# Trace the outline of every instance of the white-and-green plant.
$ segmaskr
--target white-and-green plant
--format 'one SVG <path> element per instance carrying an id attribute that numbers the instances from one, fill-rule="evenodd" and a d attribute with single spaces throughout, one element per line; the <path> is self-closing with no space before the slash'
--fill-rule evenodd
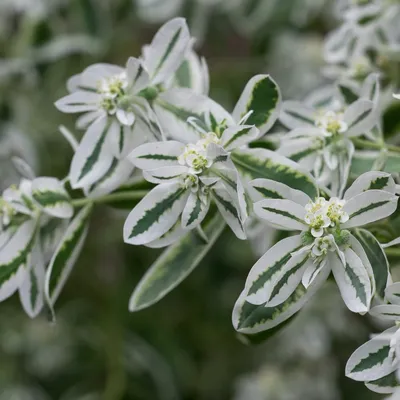
<path id="1" fill-rule="evenodd" d="M 282 239 L 269 248 L 251 269 L 233 311 L 233 327 L 250 341 L 258 341 L 285 325 L 332 275 L 348 309 L 353 312 L 400 320 L 397 302 L 398 284 L 393 285 L 387 256 L 400 241 L 393 234 L 385 245 L 375 233 L 382 224 L 391 227 L 398 206 L 400 159 L 400 147 L 385 142 L 382 122 L 384 110 L 400 96 L 382 96 L 383 91 L 397 91 L 395 79 L 377 67 L 368 50 L 379 52 L 399 44 L 400 28 L 391 18 L 400 13 L 400 4 L 376 0 L 368 2 L 354 2 L 344 7 L 344 24 L 327 39 L 325 51 L 329 69 L 335 72 L 336 81 L 314 93 L 302 103 L 282 100 L 278 85 L 269 75 L 259 74 L 250 79 L 232 111 L 228 111 L 208 96 L 209 80 L 207 64 L 193 50 L 194 41 L 184 19 L 176 18 L 166 23 L 138 58 L 130 57 L 125 66 L 94 64 L 68 81 L 68 95 L 56 102 L 57 109 L 67 113 L 84 113 L 77 119 L 77 128 L 85 131 L 80 142 L 63 126 L 60 131 L 73 147 L 74 154 L 68 176 L 62 181 L 48 177 L 35 178 L 29 167 L 21 161 L 16 161 L 23 175 L 20 186 L 7 189 L 0 199 L 0 301 L 19 291 L 24 310 L 33 318 L 45 307 L 54 313 L 54 306 L 83 247 L 93 209 L 98 204 L 132 206 L 123 229 L 124 243 L 166 249 L 150 268 L 134 290 L 129 305 L 131 312 L 146 308 L 160 300 L 190 274 L 212 247 L 227 225 L 240 240 L 253 239 L 255 228 L 270 237 L 279 230 Z M 391 328 L 356 351 L 349 361 L 346 372 L 353 379 L 365 381 L 372 390 L 390 393 L 400 386 L 398 357 L 397 328 Z M 357 60 L 367 60 L 371 69 L 357 68 Z M 386 64 L 398 65 L 396 59 L 386 58 Z"/>

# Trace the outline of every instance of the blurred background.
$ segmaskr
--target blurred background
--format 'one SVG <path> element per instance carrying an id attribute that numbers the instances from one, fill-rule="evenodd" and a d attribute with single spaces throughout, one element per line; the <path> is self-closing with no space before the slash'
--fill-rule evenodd
<path id="1" fill-rule="evenodd" d="M 134 287 L 158 254 L 155 250 L 124 245 L 122 239 L 122 226 L 126 212 L 100 206 L 95 213 L 85 248 L 58 302 L 56 323 L 50 323 L 45 313 L 32 321 L 26 316 L 15 296 L 0 305 L 0 400 L 269 400 L 370 400 L 382 398 L 368 391 L 363 385 L 344 378 L 344 366 L 350 354 L 373 333 L 383 328 L 374 321 L 350 313 L 343 304 L 335 286 L 328 284 L 298 317 L 275 337 L 255 347 L 246 345 L 231 326 L 231 311 L 250 268 L 257 259 L 257 252 L 271 241 L 267 230 L 258 231 L 254 242 L 240 242 L 228 231 L 189 278 L 157 305 L 134 314 L 128 313 L 128 301 Z M 75 117 L 62 114 L 54 108 L 53 102 L 66 94 L 65 81 L 89 65 L 100 61 L 123 65 L 129 56 L 138 56 L 162 23 L 177 15 L 186 17 L 197 40 L 196 50 L 208 60 L 211 78 L 211 96 L 231 111 L 248 79 L 258 73 L 270 73 L 281 87 L 285 99 L 301 99 L 311 91 L 325 83 L 321 75 L 323 39 L 326 33 L 338 26 L 337 11 L 340 1 L 330 0 L 15 0 L 0 0 L 0 190 L 19 179 L 10 160 L 14 154 L 26 159 L 38 174 L 64 178 L 68 172 L 72 151 L 57 129 L 62 123 L 74 132 Z"/>

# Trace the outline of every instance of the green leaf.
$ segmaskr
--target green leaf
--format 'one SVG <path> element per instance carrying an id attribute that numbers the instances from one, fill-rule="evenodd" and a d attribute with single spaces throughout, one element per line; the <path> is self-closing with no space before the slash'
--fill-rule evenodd
<path id="1" fill-rule="evenodd" d="M 236 151 L 231 154 L 232 160 L 240 173 L 250 180 L 261 178 L 269 179 L 283 183 L 292 188 L 297 189 L 307 194 L 311 199 L 315 199 L 319 194 L 318 188 L 314 180 L 309 173 L 297 164 L 285 157 L 266 149 L 251 149 Z"/>
<path id="2" fill-rule="evenodd" d="M 88 229 L 88 223 L 91 213 L 92 207 L 89 205 L 80 210 L 79 212 L 74 218 L 68 227 L 50 262 L 46 272 L 45 285 L 45 297 L 50 310 L 53 315 L 53 309 L 55 302 L 66 282 L 79 255 L 84 243 Z"/>
<path id="3" fill-rule="evenodd" d="M 196 267 L 211 248 L 222 232 L 225 226 L 222 218 L 218 214 L 204 226 L 204 231 L 208 238 L 207 244 L 195 231 L 190 232 L 177 242 L 164 251 L 163 253 L 149 269 L 137 286 L 132 295 L 129 306 L 130 311 L 137 311 L 148 307 L 159 301 L 184 280 Z"/>
<path id="4" fill-rule="evenodd" d="M 383 249 L 380 244 L 374 236 L 367 230 L 358 228 L 352 231 L 353 234 L 362 246 L 369 260 L 373 270 L 374 276 L 376 283 L 376 293 L 382 300 L 385 296 L 385 290 L 388 282 L 389 274 L 389 264 L 387 258 Z"/>

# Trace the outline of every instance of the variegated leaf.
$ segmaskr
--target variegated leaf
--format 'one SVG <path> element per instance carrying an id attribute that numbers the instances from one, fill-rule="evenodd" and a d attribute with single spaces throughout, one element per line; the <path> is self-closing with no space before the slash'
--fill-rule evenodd
<path id="1" fill-rule="evenodd" d="M 255 304 L 262 304 L 268 301 L 274 289 L 274 284 L 278 281 L 285 266 L 292 259 L 292 253 L 299 250 L 302 246 L 301 236 L 299 235 L 283 239 L 268 250 L 257 262 L 251 269 L 246 281 L 244 293 L 246 296 L 246 300 Z"/>
<path id="2" fill-rule="evenodd" d="M 35 243 L 37 229 L 35 221 L 29 220 L 24 222 L 16 228 L 16 231 L 10 236 L 8 240 L 1 249 L 0 254 L 0 302 L 12 295 L 18 288 L 25 276 L 28 265 L 31 252 Z"/>
<path id="3" fill-rule="evenodd" d="M 268 304 L 254 305 L 246 301 L 246 293 L 242 292 L 234 307 L 232 318 L 234 328 L 241 333 L 248 334 L 255 334 L 275 328 L 284 323 L 297 313 L 315 293 L 322 285 L 326 280 L 330 272 L 330 269 L 324 269 L 318 276 L 310 287 L 306 290 L 301 282 L 297 287 L 292 294 L 286 301 L 279 305 L 274 307 L 269 307 Z"/>
<path id="4" fill-rule="evenodd" d="M 161 125 L 165 128 L 166 134 L 170 137 L 176 140 L 181 140 L 186 143 L 195 142 L 200 139 L 198 130 L 189 122 L 195 118 L 197 124 L 203 129 L 207 131 L 211 130 L 212 126 L 207 126 L 207 117 L 211 114 L 214 121 L 213 125 L 217 126 L 223 122 L 230 126 L 237 125 L 231 115 L 218 104 L 206 96 L 195 93 L 189 89 L 180 88 L 170 90 L 161 94 L 154 103 L 154 108 Z"/>
<path id="5" fill-rule="evenodd" d="M 379 379 L 373 381 L 367 382 L 366 381 L 366 386 L 371 390 L 377 393 L 384 394 L 388 394 L 392 393 L 397 389 L 400 387 L 400 383 L 397 377 L 399 373 L 393 372 Z M 392 400 L 396 400 L 395 396 L 394 398 L 389 398 Z"/>
<path id="6" fill-rule="evenodd" d="M 45 299 L 52 313 L 54 305 L 69 276 L 76 261 L 79 256 L 85 240 L 88 230 L 89 219 L 91 214 L 92 207 L 88 205 L 78 212 L 68 227 L 52 257 L 46 272 L 45 283 Z"/>
<path id="7" fill-rule="evenodd" d="M 59 180 L 51 177 L 41 177 L 33 180 L 31 191 L 32 197 L 41 208 L 48 214 L 55 217 L 68 219 L 72 217 L 73 213 L 73 207 L 69 195 Z"/>
<path id="8" fill-rule="evenodd" d="M 151 80 L 153 84 L 157 84 L 161 83 L 173 75 L 183 61 L 190 44 L 191 37 L 185 19 L 183 18 L 175 18 L 163 25 L 156 34 L 150 46 L 148 46 L 144 52 L 145 65 L 150 75 Z"/>
<path id="9" fill-rule="evenodd" d="M 234 110 L 233 116 L 237 123 L 250 112 L 252 112 L 245 123 L 248 125 L 255 125 L 260 131 L 261 135 L 264 135 L 272 126 L 277 121 L 281 106 L 281 94 L 278 86 L 274 80 L 268 75 L 256 75 L 248 82 Z"/>
<path id="10" fill-rule="evenodd" d="M 316 183 L 310 174 L 296 163 L 268 149 L 258 149 L 237 150 L 231 154 L 232 160 L 239 171 L 243 175 L 249 180 L 260 178 L 268 179 L 283 183 L 290 187 L 301 191 L 307 194 L 312 200 L 319 196 L 319 191 Z"/>
<path id="11" fill-rule="evenodd" d="M 195 231 L 190 232 L 176 243 L 166 250 L 150 268 L 139 283 L 131 297 L 129 307 L 130 311 L 137 311 L 148 307 L 157 302 L 165 296 L 189 275 L 200 262 L 211 248 L 222 232 L 225 225 L 221 217 L 217 215 L 204 225 L 204 231 L 208 238 L 207 244 Z"/>
<path id="12" fill-rule="evenodd" d="M 72 160 L 69 177 L 72 188 L 82 188 L 93 184 L 105 174 L 109 169 L 112 164 L 114 158 L 112 154 L 107 148 L 107 135 L 110 125 L 110 120 L 106 117 L 102 117 L 91 124 L 85 134 Z"/>
<path id="13" fill-rule="evenodd" d="M 190 191 L 181 185 L 181 183 L 172 182 L 158 185 L 145 196 L 130 213 L 125 222 L 123 231 L 125 243 L 138 245 L 151 242 L 159 238 L 168 231 L 175 224 L 182 212 L 186 203 Z"/>
<path id="14" fill-rule="evenodd" d="M 393 364 L 393 359 L 390 355 L 389 337 L 398 329 L 393 327 L 378 335 L 357 349 L 351 356 L 346 364 L 345 373 L 350 378 L 357 381 L 370 381 L 379 379 L 389 374 L 395 370 L 395 366 Z"/>
<path id="15" fill-rule="evenodd" d="M 379 190 L 370 190 L 359 194 L 347 201 L 342 210 L 349 214 L 349 220 L 340 226 L 345 229 L 355 227 L 362 226 L 367 224 L 390 216 L 397 208 L 398 197 L 392 193 Z"/>
<path id="16" fill-rule="evenodd" d="M 352 231 L 353 236 L 356 238 L 363 248 L 372 267 L 376 286 L 376 294 L 383 300 L 385 296 L 385 290 L 387 286 L 389 279 L 389 264 L 385 253 L 380 244 L 373 234 L 368 231 L 364 229 L 356 229 Z"/>
<path id="17" fill-rule="evenodd" d="M 36 243 L 29 258 L 29 265 L 22 283 L 19 288 L 19 294 L 22 305 L 26 313 L 32 318 L 36 317 L 42 309 L 44 302 L 44 291 L 45 269 L 43 255 L 39 243 Z"/>

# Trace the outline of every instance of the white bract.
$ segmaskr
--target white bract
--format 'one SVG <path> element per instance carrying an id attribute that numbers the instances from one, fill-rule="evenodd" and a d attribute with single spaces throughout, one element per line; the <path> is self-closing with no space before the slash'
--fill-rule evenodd
<path id="1" fill-rule="evenodd" d="M 40 311 L 43 305 L 43 297 L 45 269 L 45 263 L 49 261 L 49 252 L 54 245 L 55 238 L 60 236 L 54 226 L 54 219 L 69 219 L 74 214 L 70 199 L 61 182 L 54 178 L 45 177 L 31 179 L 23 179 L 18 187 L 13 186 L 5 190 L 0 198 L 0 269 L 2 273 L 0 281 L 0 301 L 9 297 L 18 289 L 24 310 L 32 317 L 36 316 Z"/>
<path id="2" fill-rule="evenodd" d="M 186 232 L 199 226 L 207 214 L 212 200 L 216 203 L 219 211 L 233 231 L 241 240 L 246 238 L 243 225 L 246 219 L 246 204 L 243 188 L 237 172 L 229 157 L 228 151 L 235 135 L 239 131 L 226 129 L 221 135 L 221 131 L 212 132 L 198 131 L 198 141 L 191 143 L 172 141 L 145 144 L 135 149 L 129 156 L 132 163 L 143 171 L 145 179 L 158 185 L 145 196 L 129 215 L 124 226 L 124 241 L 133 244 L 144 244 L 155 247 L 165 246 L 173 242 Z M 240 132 L 242 137 L 248 134 L 249 141 L 253 138 L 255 127 L 243 126 Z"/>
<path id="3" fill-rule="evenodd" d="M 282 135 L 281 144 L 277 151 L 290 158 L 309 170 L 313 172 L 320 184 L 329 185 L 333 193 L 340 196 L 346 184 L 354 151 L 354 147 L 351 138 L 369 133 L 378 122 L 374 102 L 365 98 L 361 98 L 348 105 L 339 97 L 330 96 L 329 102 L 318 107 L 314 107 L 309 103 L 301 103 L 294 101 L 287 101 L 283 103 L 282 112 L 279 119 L 287 128 L 292 129 L 289 133 Z"/>
<path id="4" fill-rule="evenodd" d="M 400 284 L 396 283 L 387 287 L 386 292 L 386 299 L 392 304 L 379 305 L 371 309 L 370 314 L 378 318 L 394 322 L 395 326 L 378 335 L 373 336 L 372 339 L 363 345 L 354 352 L 348 361 L 346 367 L 346 375 L 355 380 L 365 382 L 368 388 L 379 393 L 393 393 L 400 388 L 400 331 L 399 327 L 400 319 Z"/>
<path id="5" fill-rule="evenodd" d="M 246 281 L 245 287 L 237 304 L 241 306 L 243 299 L 252 304 L 274 307 L 284 303 L 300 285 L 306 290 L 314 292 L 322 285 L 332 271 L 343 299 L 349 309 L 354 312 L 363 313 L 368 312 L 375 289 L 374 273 L 365 251 L 350 229 L 386 218 L 396 210 L 398 198 L 395 194 L 395 184 L 391 175 L 383 172 L 370 172 L 360 176 L 347 190 L 342 199 L 333 197 L 328 200 L 320 196 L 312 199 L 304 193 L 272 180 L 258 179 L 252 182 L 253 187 L 261 193 L 268 193 L 274 197 L 262 200 L 254 204 L 255 214 L 274 227 L 283 230 L 300 231 L 300 234 L 283 239 L 265 253 L 253 267 Z"/>
<path id="6" fill-rule="evenodd" d="M 161 27 L 150 45 L 145 47 L 141 59 L 130 57 L 125 68 L 108 64 L 95 64 L 85 69 L 82 73 L 71 78 L 68 83 L 69 95 L 56 102 L 57 109 L 67 113 L 84 113 L 77 121 L 77 128 L 89 128 L 85 136 L 89 136 L 93 131 L 93 125 L 105 135 L 105 140 L 109 141 L 109 152 L 118 158 L 124 158 L 136 145 L 138 141 L 142 143 L 147 140 L 159 138 L 161 134 L 152 114 L 149 104 L 172 78 L 184 60 L 191 47 L 192 41 L 185 20 L 178 17 Z M 135 122 L 139 118 L 142 122 L 141 126 L 135 129 Z M 103 125 L 98 125 L 98 120 L 104 120 Z"/>
<path id="7" fill-rule="evenodd" d="M 399 28 L 398 20 L 400 13 L 400 6 L 394 2 L 382 0 L 374 0 L 374 1 L 353 5 L 343 13 L 344 22 L 340 27 L 329 35 L 325 43 L 324 55 L 327 62 L 332 63 L 345 62 L 349 60 L 357 60 L 363 57 L 371 50 L 381 50 L 397 40 L 398 40 Z"/>
<path id="8" fill-rule="evenodd" d="M 227 151 L 247 144 L 251 141 L 255 140 L 264 135 L 269 131 L 278 118 L 281 106 L 281 95 L 278 85 L 269 75 L 260 74 L 251 78 L 246 85 L 232 113 L 228 112 L 216 102 L 205 96 L 187 89 L 180 88 L 172 89 L 160 95 L 154 103 L 154 109 L 160 123 L 168 137 L 186 142 L 190 141 L 194 143 L 198 138 L 198 132 L 213 132 L 219 135 Z M 251 129 L 254 125 L 256 129 Z"/>

